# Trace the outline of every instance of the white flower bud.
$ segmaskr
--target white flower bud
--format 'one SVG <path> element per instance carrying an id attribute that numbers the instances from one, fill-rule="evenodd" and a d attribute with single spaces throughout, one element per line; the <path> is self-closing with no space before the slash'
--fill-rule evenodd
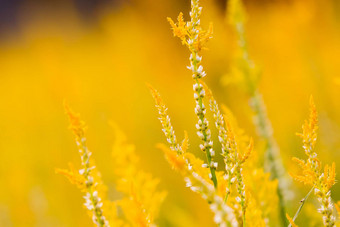
<path id="1" fill-rule="evenodd" d="M 234 183 L 236 181 L 236 177 L 232 177 L 234 178 L 231 178 L 230 182 L 231 180 L 231 183 Z"/>
<path id="2" fill-rule="evenodd" d="M 219 163 L 215 162 L 214 161 L 213 166 L 216 170 L 218 168 L 218 164 Z"/>
<path id="3" fill-rule="evenodd" d="M 205 149 L 205 146 L 202 144 L 199 145 L 199 146 L 202 151 L 206 150 Z"/>
<path id="4" fill-rule="evenodd" d="M 241 202 L 241 198 L 238 196 L 234 199 L 236 199 L 236 201 L 240 203 Z"/>
<path id="5" fill-rule="evenodd" d="M 203 70 L 203 66 L 201 65 L 200 65 L 197 70 L 198 73 L 201 74 L 202 74 Z"/>

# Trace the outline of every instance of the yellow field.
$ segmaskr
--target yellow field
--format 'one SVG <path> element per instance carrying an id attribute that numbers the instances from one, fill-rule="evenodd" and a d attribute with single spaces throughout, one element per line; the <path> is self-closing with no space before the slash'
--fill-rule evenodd
<path id="1" fill-rule="evenodd" d="M 101 172 L 101 179 L 107 187 L 107 199 L 113 201 L 120 200 L 125 193 L 133 193 L 118 181 L 123 177 L 132 180 L 140 172 L 152 174 L 152 179 L 160 179 L 156 190 L 161 193 L 158 198 L 149 197 L 160 203 L 150 205 L 154 217 L 149 220 L 159 226 L 214 226 L 214 215 L 206 201 L 187 187 L 181 174 L 184 170 L 174 171 L 157 144 L 166 143 L 155 104 L 147 84 L 151 84 L 161 94 L 177 136 L 178 142 L 182 143 L 185 129 L 189 136 L 189 152 L 206 162 L 206 155 L 198 148 L 201 141 L 196 134 L 196 122 L 192 73 L 186 67 L 190 65 L 188 48 L 174 36 L 166 17 L 171 17 L 176 22 L 178 13 L 183 12 L 185 21 L 189 21 L 190 1 L 170 0 L 130 0 L 113 4 L 105 3 L 85 19 L 69 1 L 55 3 L 58 7 L 42 7 L 26 2 L 18 12 L 19 28 L 13 32 L 3 32 L 0 41 L 0 161 L 0 226 L 93 226 L 91 215 L 84 207 L 84 194 L 60 174 L 56 174 L 56 169 L 68 169 L 68 163 L 72 163 L 77 170 L 82 168 L 78 151 L 63 104 L 64 100 L 86 123 L 87 147 L 91 150 L 96 169 Z M 251 81 L 262 96 L 281 155 L 284 168 L 290 173 L 301 173 L 299 167 L 291 158 L 307 159 L 301 138 L 295 132 L 302 132 L 301 126 L 309 116 L 309 99 L 313 96 L 318 114 L 318 137 L 315 150 L 322 165 L 340 165 L 340 29 L 339 4 L 335 1 L 300 0 L 271 2 L 250 0 L 245 2 L 246 18 L 244 27 L 250 58 L 257 64 L 251 73 Z M 233 23 L 229 22 L 224 1 L 202 1 L 201 25 L 206 30 L 213 23 L 213 37 L 200 53 L 206 76 L 203 80 L 211 90 L 220 107 L 224 105 L 229 108 L 246 135 L 253 138 L 254 146 L 246 172 L 256 168 L 263 170 L 266 139 L 257 132 L 253 123 L 254 113 L 248 103 L 254 92 L 244 80 L 242 73 L 243 62 L 238 57 L 242 52 L 237 42 L 238 36 Z M 275 207 L 279 204 L 277 196 L 265 192 L 275 192 L 275 186 L 264 173 L 260 172 L 259 181 L 268 180 L 268 187 L 262 192 L 252 190 L 254 201 L 261 202 L 261 196 L 274 196 L 268 203 L 272 210 L 256 207 L 256 203 L 249 200 L 248 210 L 260 209 L 263 219 L 258 225 L 263 226 L 268 215 L 269 226 L 279 226 L 280 215 Z M 282 183 L 289 189 L 286 193 L 286 212 L 293 217 L 302 199 L 312 187 L 295 181 L 287 174 L 290 183 Z M 296 221 L 298 226 L 323 226 L 322 215 L 318 213 L 319 203 L 316 196 L 310 195 Z M 118 158 L 121 153 L 131 151 L 132 147 L 121 148 L 117 141 L 124 133 L 128 144 L 133 144 L 138 162 L 127 160 L 125 168 L 136 168 L 132 175 L 119 168 Z M 224 170 L 217 130 L 206 98 L 207 117 L 209 121 L 220 171 Z M 134 214 L 120 213 L 138 208 L 125 204 L 117 211 L 107 208 L 105 212 L 118 215 L 130 220 L 127 225 L 134 226 L 149 226 L 148 222 L 133 221 Z M 332 198 L 334 203 L 340 199 L 340 186 L 336 183 L 332 188 Z M 257 184 L 251 185 L 253 178 L 245 181 L 246 187 L 258 188 Z M 153 186 L 142 186 L 138 190 L 153 190 Z M 202 177 L 213 186 L 207 175 Z M 245 226 L 257 226 L 255 223 L 248 222 Z M 210 173 L 207 168 L 201 174 Z"/>

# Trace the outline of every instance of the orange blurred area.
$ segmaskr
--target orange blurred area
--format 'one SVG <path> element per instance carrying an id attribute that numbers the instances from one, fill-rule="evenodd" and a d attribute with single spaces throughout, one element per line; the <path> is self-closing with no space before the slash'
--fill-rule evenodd
<path id="1" fill-rule="evenodd" d="M 77 3 L 66 1 L 55 2 L 31 1 L 18 1 L 15 10 L 15 22 L 6 22 L 0 34 L 0 161 L 0 226 L 94 226 L 83 207 L 82 194 L 62 176 L 55 173 L 55 168 L 67 168 L 69 161 L 80 167 L 80 160 L 63 106 L 65 99 L 88 125 L 87 136 L 89 146 L 104 181 L 109 188 L 109 198 L 113 200 L 117 197 L 112 169 L 112 147 L 115 135 L 109 123 L 114 120 L 126 134 L 130 143 L 134 144 L 141 162 L 139 167 L 161 180 L 160 188 L 169 192 L 161 208 L 157 223 L 161 226 L 213 226 L 213 216 L 207 203 L 187 188 L 181 176 L 170 168 L 162 152 L 155 147 L 158 142 L 165 142 L 154 104 L 146 83 L 152 84 L 161 94 L 169 109 L 169 114 L 179 138 L 183 138 L 184 130 L 189 131 L 190 151 L 203 158 L 198 147 L 199 140 L 195 134 L 195 116 L 191 73 L 185 68 L 189 63 L 189 53 L 173 35 L 166 20 L 168 16 L 175 18 L 181 10 L 187 20 L 190 2 L 181 0 L 135 0 L 125 1 L 121 0 L 88 5 L 83 10 L 81 0 Z M 281 1 L 255 1 L 247 0 L 246 5 L 248 16 L 246 31 L 251 56 L 262 71 L 260 86 L 287 171 L 294 171 L 298 168 L 291 160 L 292 156 L 302 157 L 303 153 L 301 141 L 294 133 L 301 131 L 301 125 L 308 115 L 308 99 L 313 94 L 320 118 L 319 140 L 316 147 L 324 163 L 335 162 L 340 167 L 340 42 L 339 3 L 335 1 L 301 0 Z M 203 52 L 203 64 L 207 73 L 206 81 L 214 93 L 219 103 L 227 105 L 234 113 L 241 127 L 254 138 L 256 147 L 256 135 L 248 102 L 248 97 L 237 85 L 223 85 L 222 78 L 229 75 L 236 47 L 235 34 L 225 20 L 225 3 L 221 1 L 202 1 L 203 8 L 202 23 L 206 28 L 212 21 L 214 25 L 214 37 L 208 45 L 210 49 Z M 308 191 L 302 184 L 294 183 L 295 196 L 290 208 L 293 214 L 299 201 Z M 317 212 L 307 205 L 297 224 L 304 223 L 304 219 L 310 218 Z M 331 192 L 335 201 L 340 200 L 340 187 L 337 183 Z M 314 218 L 309 224 L 313 226 Z"/>

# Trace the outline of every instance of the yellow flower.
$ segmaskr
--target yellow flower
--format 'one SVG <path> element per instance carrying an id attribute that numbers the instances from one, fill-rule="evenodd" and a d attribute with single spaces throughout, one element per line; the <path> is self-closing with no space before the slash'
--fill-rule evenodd
<path id="1" fill-rule="evenodd" d="M 138 226 L 145 227 L 153 225 L 158 213 L 160 205 L 166 196 L 166 192 L 160 192 L 156 190 L 159 183 L 159 179 L 154 179 L 151 175 L 137 169 L 138 158 L 135 154 L 135 149 L 133 145 L 127 143 L 126 136 L 120 131 L 116 125 L 112 123 L 116 133 L 116 139 L 113 148 L 113 170 L 116 177 L 116 189 L 123 193 L 123 197 L 120 201 L 110 202 L 105 200 L 106 188 L 101 181 L 99 172 L 95 167 L 93 162 L 90 158 L 91 154 L 86 145 L 86 140 L 84 127 L 85 123 L 79 119 L 79 114 L 75 114 L 66 104 L 65 108 L 71 123 L 71 128 L 75 135 L 77 144 L 81 157 L 83 168 L 78 172 L 70 165 L 70 171 L 57 169 L 56 172 L 65 175 L 70 181 L 78 186 L 86 193 L 84 197 L 86 201 L 85 206 L 91 213 L 94 223 L 98 226 L 109 226 L 110 223 L 115 226 Z M 118 216 L 117 207 L 118 205 L 124 213 L 123 217 Z M 102 215 L 104 211 L 110 211 L 106 216 Z"/>
<path id="2" fill-rule="evenodd" d="M 156 103 L 156 106 L 159 112 L 159 118 L 161 122 L 163 129 L 162 129 L 170 146 L 171 149 L 176 151 L 178 153 L 182 153 L 181 147 L 178 145 L 174 130 L 171 124 L 170 118 L 167 114 L 167 108 L 164 103 L 158 91 L 151 86 L 152 85 L 147 84 L 154 99 Z"/>
<path id="3" fill-rule="evenodd" d="M 213 30 L 213 26 L 211 22 L 207 31 L 203 30 L 200 26 L 200 21 L 199 19 L 202 9 L 199 5 L 199 0 L 192 0 L 192 8 L 190 13 L 191 17 L 191 21 L 186 22 L 183 18 L 183 13 L 181 12 L 178 16 L 176 24 L 171 18 L 167 18 L 173 31 L 173 35 L 181 39 L 183 45 L 186 45 L 190 50 L 198 52 L 205 48 L 205 44 L 212 38 Z"/>
<path id="4" fill-rule="evenodd" d="M 214 115 L 215 123 L 217 129 L 219 133 L 219 141 L 222 146 L 222 154 L 226 167 L 226 178 L 229 181 L 227 189 L 227 193 L 225 199 L 227 201 L 233 182 L 236 182 L 237 186 L 237 190 L 239 195 L 238 199 L 242 209 L 243 222 L 245 222 L 247 204 L 246 203 L 246 196 L 244 180 L 243 179 L 242 166 L 249 157 L 253 149 L 253 141 L 254 140 L 250 139 L 249 145 L 246 150 L 241 153 L 240 148 L 237 142 L 233 127 L 231 122 L 227 116 L 222 114 L 216 101 L 213 96 L 211 91 L 205 83 L 201 82 L 206 92 L 208 100 L 209 100 L 210 108 Z"/>
<path id="5" fill-rule="evenodd" d="M 216 189 L 218 184 L 216 177 L 217 162 L 213 161 L 215 154 L 212 144 L 211 136 L 211 132 L 208 128 L 209 123 L 205 116 L 206 110 L 203 101 L 205 94 L 203 87 L 199 80 L 207 75 L 206 74 L 201 63 L 202 57 L 199 56 L 199 52 L 203 49 L 206 42 L 212 38 L 213 28 L 211 23 L 207 31 L 202 29 L 200 22 L 200 16 L 202 12 L 202 8 L 199 4 L 199 0 L 192 0 L 191 2 L 190 21 L 184 22 L 182 13 L 179 14 L 177 26 L 171 19 L 168 19 L 174 31 L 175 36 L 178 36 L 191 52 L 190 59 L 190 66 L 186 67 L 192 72 L 192 77 L 194 80 L 194 96 L 196 104 L 195 111 L 199 122 L 196 125 L 198 135 L 202 142 L 200 146 L 201 150 L 206 154 L 207 164 L 210 171 L 209 175 L 214 184 Z"/>
<path id="6" fill-rule="evenodd" d="M 70 121 L 70 128 L 73 132 L 75 134 L 77 141 L 85 136 L 86 125 L 85 127 L 85 122 L 83 122 L 80 118 L 80 114 L 76 113 L 73 112 L 67 104 L 68 103 L 64 102 L 64 106 L 65 112 L 68 116 Z"/>
<path id="7" fill-rule="evenodd" d="M 69 162 L 69 166 L 70 170 L 62 169 L 56 169 L 56 173 L 63 175 L 73 184 L 75 184 L 79 189 L 84 190 L 85 188 L 85 179 L 79 172 L 75 170 L 74 166 L 70 163 Z"/>
<path id="8" fill-rule="evenodd" d="M 98 177 L 99 172 L 94 171 L 95 167 L 91 160 L 91 153 L 87 147 L 85 133 L 85 123 L 80 119 L 79 114 L 74 113 L 69 107 L 66 103 L 64 103 L 66 114 L 68 115 L 70 122 L 70 128 L 75 135 L 76 139 L 76 143 L 81 157 L 81 161 L 82 169 L 79 170 L 79 174 L 84 178 L 82 179 L 73 171 L 57 171 L 64 175 L 70 180 L 77 184 L 78 186 L 84 184 L 84 189 L 82 190 L 86 193 L 84 197 L 85 199 L 85 206 L 91 213 L 93 222 L 98 226 L 109 226 L 109 223 L 106 217 L 104 216 L 102 207 L 103 205 L 103 201 L 101 195 L 101 190 L 98 190 L 103 186 Z"/>
<path id="9" fill-rule="evenodd" d="M 174 36 L 175 36 L 179 37 L 182 41 L 182 44 L 187 44 L 186 37 L 188 35 L 186 23 L 183 18 L 183 13 L 181 12 L 178 16 L 178 20 L 177 24 L 170 18 L 168 17 L 167 19 L 169 22 L 173 31 Z"/>
<path id="10" fill-rule="evenodd" d="M 123 132 L 117 127 L 117 125 L 111 122 L 111 125 L 115 132 L 116 138 L 114 143 L 112 155 L 113 155 L 113 170 L 116 176 L 117 176 L 116 185 L 118 191 L 123 193 L 124 196 L 122 200 L 118 201 L 117 204 L 122 208 L 126 222 L 134 226 L 150 226 L 154 224 L 154 221 L 158 214 L 159 209 L 167 194 L 165 191 L 158 191 L 157 188 L 160 180 L 154 178 L 149 174 L 142 171 L 137 168 L 138 164 L 138 158 L 135 153 L 135 147 L 132 145 L 127 143 L 127 139 Z"/>
<path id="11" fill-rule="evenodd" d="M 333 207 L 331 199 L 331 193 L 330 189 L 335 183 L 335 163 L 333 163 L 331 167 L 327 165 L 322 169 L 322 165 L 318 158 L 317 159 L 317 154 L 314 150 L 316 142 L 317 136 L 318 122 L 318 118 L 316 109 L 312 96 L 310 99 L 310 113 L 309 120 L 304 123 L 303 127 L 302 125 L 303 132 L 297 135 L 303 139 L 303 147 L 307 157 L 306 161 L 296 158 L 292 159 L 297 162 L 302 169 L 302 175 L 291 174 L 294 179 L 296 180 L 312 186 L 314 189 L 314 193 L 317 197 L 319 202 L 320 202 L 321 206 L 318 210 L 323 216 L 324 227 L 335 226 L 335 218 L 333 215 Z"/>
<path id="12" fill-rule="evenodd" d="M 250 56 L 246 36 L 245 24 L 247 20 L 247 16 L 245 10 L 242 0 L 229 0 L 227 6 L 227 20 L 232 26 L 235 31 L 237 39 L 237 52 L 229 74 L 223 77 L 221 82 L 226 85 L 233 83 L 237 83 L 249 96 L 250 106 L 253 111 L 253 120 L 257 133 L 262 141 L 265 143 L 264 162 L 265 169 L 270 171 L 272 178 L 275 178 L 279 180 L 279 187 L 277 191 L 279 198 L 281 220 L 284 225 L 286 223 L 285 210 L 285 197 L 288 192 L 289 182 L 286 178 L 285 169 L 282 162 L 279 149 L 274 138 L 271 123 L 268 118 L 266 108 L 261 94 L 258 88 L 258 83 L 260 79 L 261 72 Z"/>
<path id="13" fill-rule="evenodd" d="M 224 203 L 222 197 L 217 194 L 217 192 L 212 184 L 208 183 L 200 174 L 195 171 L 194 165 L 191 164 L 189 159 L 185 158 L 186 154 L 177 154 L 164 145 L 161 144 L 157 146 L 165 153 L 167 159 L 172 167 L 176 170 L 180 172 L 183 176 L 186 182 L 186 186 L 190 188 L 191 190 L 200 194 L 202 198 L 206 200 L 210 204 L 210 208 L 214 214 L 214 221 L 221 226 L 228 226 L 228 224 L 232 224 L 232 226 L 236 226 L 237 222 L 236 218 L 231 207 Z M 190 159 L 195 161 L 200 162 L 199 160 L 192 155 Z"/>
<path id="14" fill-rule="evenodd" d="M 317 138 L 318 122 L 317 112 L 316 109 L 313 98 L 311 95 L 310 100 L 310 114 L 308 122 L 307 119 L 302 127 L 303 131 L 302 133 L 297 133 L 297 135 L 301 137 L 303 140 L 303 147 L 305 151 L 306 155 L 312 158 L 316 157 L 316 153 L 312 153 L 315 146 Z"/>

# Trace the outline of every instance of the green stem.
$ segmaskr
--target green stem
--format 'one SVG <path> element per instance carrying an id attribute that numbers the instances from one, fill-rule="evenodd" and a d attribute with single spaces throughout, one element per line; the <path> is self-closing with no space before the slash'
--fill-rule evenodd
<path id="1" fill-rule="evenodd" d="M 98 223 L 100 227 L 104 227 L 104 223 L 105 224 L 103 220 L 101 218 L 102 216 L 95 206 L 94 207 L 94 212 L 96 216 L 97 220 Z M 90 197 L 93 204 L 95 204 L 99 201 L 96 201 L 93 195 L 93 191 L 92 188 L 88 188 L 89 194 L 90 192 Z"/>
<path id="2" fill-rule="evenodd" d="M 226 203 L 230 194 L 231 182 L 231 175 L 229 170 L 229 174 L 228 187 L 228 191 L 225 196 L 224 201 L 224 203 Z"/>
<path id="3" fill-rule="evenodd" d="M 93 205 L 93 211 L 97 219 L 98 226 L 100 227 L 104 227 L 105 222 L 101 219 L 102 215 L 102 211 L 97 209 L 96 206 L 97 202 L 93 194 L 93 184 L 91 184 L 87 186 L 88 193 L 90 194 L 90 199 Z M 90 164 L 89 158 L 90 160 L 89 152 L 85 143 L 85 141 L 81 141 L 83 153 L 84 153 L 84 157 L 85 161 L 83 165 L 84 165 L 85 172 L 84 176 L 87 183 L 89 180 L 90 175 L 91 171 Z"/>
<path id="4" fill-rule="evenodd" d="M 215 189 L 216 189 L 218 185 L 216 175 L 215 170 L 211 165 L 212 158 L 210 153 L 209 151 L 205 151 L 207 160 L 210 170 L 211 174 L 211 178 L 213 182 Z M 198 53 L 192 50 L 194 71 L 197 72 L 198 68 L 196 57 Z M 198 100 L 198 104 L 201 110 L 203 110 L 203 101 L 201 97 L 199 96 Z M 204 130 L 202 131 L 203 137 L 203 141 L 206 142 L 207 142 L 207 135 L 206 130 Z M 203 113 L 202 112 L 199 116 L 199 118 L 203 123 L 204 121 L 204 117 L 205 117 Z M 195 81 L 197 85 L 201 85 L 198 79 L 196 77 Z"/>
<path id="5" fill-rule="evenodd" d="M 298 209 L 293 218 L 294 223 L 296 219 L 300 213 L 303 207 L 305 202 L 308 198 L 312 192 L 314 188 L 314 186 L 308 193 L 300 202 L 301 203 Z M 290 227 L 293 225 L 289 224 L 288 227 Z"/>
<path id="6" fill-rule="evenodd" d="M 209 151 L 205 151 L 207 160 L 210 170 L 212 176 L 212 180 L 214 184 L 214 186 L 216 189 L 218 184 L 217 182 L 216 173 L 215 175 L 215 170 L 211 165 L 212 158 L 210 153 Z M 202 131 L 203 135 L 203 141 L 206 142 L 207 142 L 207 135 L 205 130 Z M 199 105 L 202 110 L 203 107 L 203 102 L 202 98 L 199 98 Z M 203 123 L 204 121 L 204 116 L 202 113 L 199 118 Z M 195 83 L 200 84 L 197 78 Z"/>
<path id="7" fill-rule="evenodd" d="M 243 227 L 245 227 L 246 223 L 246 219 L 245 215 L 246 213 L 245 200 L 245 196 L 244 198 L 242 189 L 244 185 L 243 180 L 241 173 L 241 169 L 240 166 L 237 166 L 236 171 L 237 182 L 238 192 L 239 195 L 241 200 L 242 215 L 243 223 Z"/>

